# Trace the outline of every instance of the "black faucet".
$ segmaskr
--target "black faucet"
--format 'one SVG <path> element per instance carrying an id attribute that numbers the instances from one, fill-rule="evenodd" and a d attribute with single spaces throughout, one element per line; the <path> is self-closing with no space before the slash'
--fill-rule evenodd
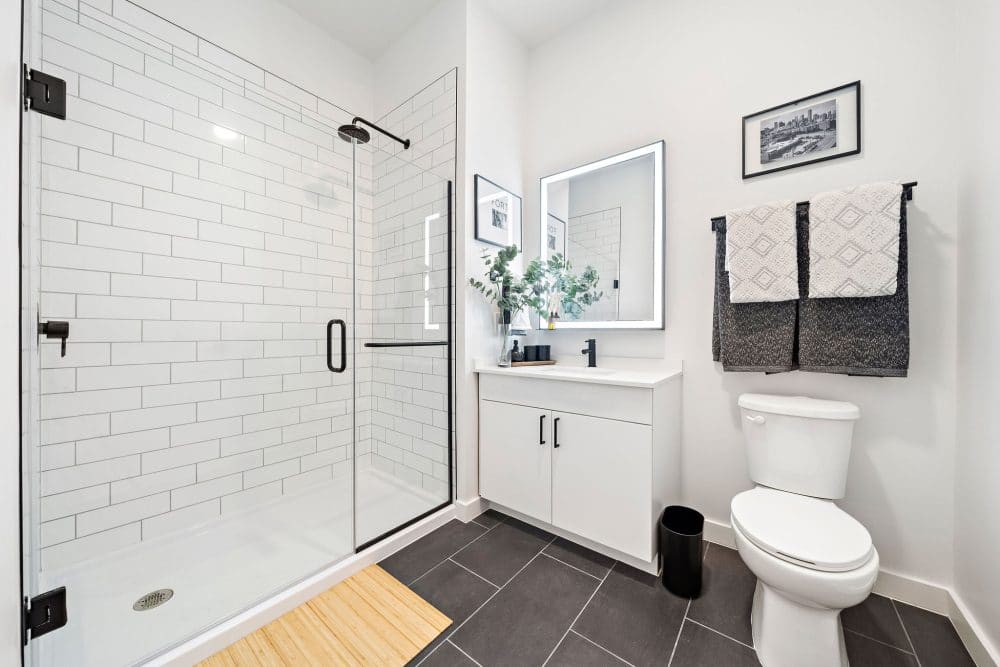
<path id="1" fill-rule="evenodd" d="M 597 362 L 596 339 L 591 338 L 585 341 L 588 347 L 580 352 L 588 356 L 588 362 L 587 366 L 591 368 L 597 368 Z"/>

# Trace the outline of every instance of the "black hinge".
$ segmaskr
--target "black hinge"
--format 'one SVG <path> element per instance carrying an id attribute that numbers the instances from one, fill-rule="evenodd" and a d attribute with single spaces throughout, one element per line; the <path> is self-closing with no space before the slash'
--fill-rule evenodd
<path id="1" fill-rule="evenodd" d="M 29 604 L 28 598 L 24 598 L 23 611 L 23 643 L 27 644 L 30 639 L 34 639 L 66 625 L 67 621 L 66 587 L 60 587 L 32 597 Z"/>
<path id="2" fill-rule="evenodd" d="M 62 119 L 66 119 L 66 82 L 61 79 L 30 68 L 24 65 L 24 76 L 23 89 L 25 110 L 31 109 L 43 114 Z"/>

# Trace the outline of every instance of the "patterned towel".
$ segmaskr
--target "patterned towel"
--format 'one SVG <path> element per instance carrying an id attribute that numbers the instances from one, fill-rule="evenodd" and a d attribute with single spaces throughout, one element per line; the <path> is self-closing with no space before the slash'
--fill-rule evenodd
<path id="1" fill-rule="evenodd" d="M 782 200 L 748 208 L 729 211 L 726 216 L 726 269 L 729 274 L 729 296 L 732 303 L 793 301 L 799 297 L 796 235 L 796 204 L 790 200 Z"/>
<path id="2" fill-rule="evenodd" d="M 847 298 L 888 296 L 896 293 L 899 263 L 900 201 L 903 186 L 896 182 L 881 182 L 816 195 L 809 203 L 809 298 L 843 297 Z"/>

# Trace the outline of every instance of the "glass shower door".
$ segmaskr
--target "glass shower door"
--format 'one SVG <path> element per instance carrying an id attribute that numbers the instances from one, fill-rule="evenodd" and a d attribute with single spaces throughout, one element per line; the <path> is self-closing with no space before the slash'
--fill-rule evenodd
<path id="1" fill-rule="evenodd" d="M 358 178 L 369 190 L 357 198 L 360 204 L 370 203 L 371 208 L 359 207 L 357 270 L 358 359 L 356 489 L 356 543 L 359 549 L 449 504 L 452 496 L 451 438 L 452 350 L 452 257 L 451 182 L 432 166 L 431 154 L 418 141 L 408 150 L 392 140 L 375 133 L 370 144 L 356 146 L 358 168 L 371 179 Z"/>
<path id="2" fill-rule="evenodd" d="M 31 660 L 38 665 L 124 665 L 140 661 L 184 640 L 354 552 L 355 253 L 352 146 L 336 139 L 336 129 L 350 114 L 127 2 L 68 5 L 47 0 L 29 8 L 28 64 L 67 82 L 66 120 L 26 112 L 24 179 L 28 182 L 23 216 L 24 523 L 26 593 L 30 596 L 65 585 L 70 619 L 65 627 L 32 641 Z"/>

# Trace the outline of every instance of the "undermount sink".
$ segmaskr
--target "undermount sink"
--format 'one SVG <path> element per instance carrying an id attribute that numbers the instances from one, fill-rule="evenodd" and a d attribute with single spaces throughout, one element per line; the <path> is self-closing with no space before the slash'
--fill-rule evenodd
<path id="1" fill-rule="evenodd" d="M 564 374 L 593 375 L 610 375 L 616 372 L 614 369 L 570 366 L 561 366 L 553 365 L 551 366 L 539 367 L 538 370 L 544 372 L 550 372 Z"/>

